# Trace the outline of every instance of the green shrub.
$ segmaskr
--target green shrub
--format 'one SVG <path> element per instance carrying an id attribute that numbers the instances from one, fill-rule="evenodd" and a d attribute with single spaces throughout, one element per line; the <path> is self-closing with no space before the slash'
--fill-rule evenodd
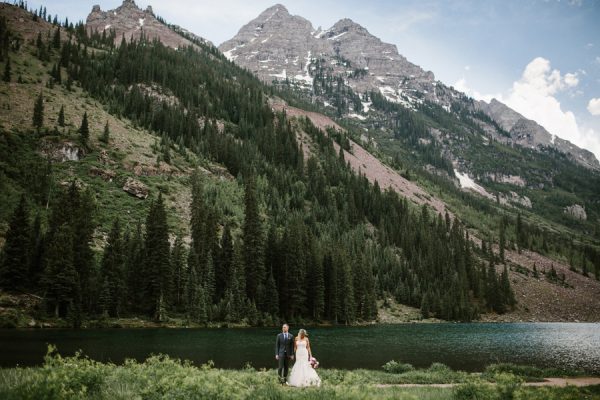
<path id="1" fill-rule="evenodd" d="M 400 363 L 393 360 L 391 360 L 382 366 L 382 367 L 387 373 L 402 374 L 414 370 L 414 368 L 411 364 L 405 363 Z"/>
<path id="2" fill-rule="evenodd" d="M 466 382 L 455 387 L 453 391 L 453 399 L 458 400 L 497 400 L 497 393 L 492 385 L 480 379 L 471 379 Z"/>

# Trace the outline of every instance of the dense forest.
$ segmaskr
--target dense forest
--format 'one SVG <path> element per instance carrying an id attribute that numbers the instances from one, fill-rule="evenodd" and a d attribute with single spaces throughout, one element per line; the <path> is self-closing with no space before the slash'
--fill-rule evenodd
<path id="1" fill-rule="evenodd" d="M 486 311 L 504 312 L 515 303 L 506 268 L 497 273 L 501 257 L 475 246 L 460 221 L 408 203 L 395 192 L 383 190 L 349 168 L 342 153 L 334 150 L 334 136 L 320 130 L 308 120 L 292 121 L 283 113 L 273 113 L 267 101 L 273 90 L 223 57 L 216 49 L 201 43 L 178 51 L 142 37 L 137 41 L 123 37 L 119 46 L 114 46 L 114 32 L 87 32 L 83 24 L 60 23 L 41 10 L 34 10 L 32 19 L 44 18 L 54 25 L 47 35 L 40 34 L 34 42 L 16 46 L 5 20 L 0 21 L 1 56 L 6 65 L 4 81 L 18 81 L 10 74 L 10 53 L 31 51 L 49 66 L 47 85 L 79 86 L 115 114 L 155 133 L 160 143 L 162 161 L 169 162 L 172 152 L 191 152 L 223 165 L 244 185 L 244 217 L 241 225 L 205 200 L 205 178 L 196 173 L 188 177 L 192 192 L 189 241 L 171 227 L 162 194 L 154 197 L 146 219 L 136 224 L 124 224 L 117 214 L 101 252 L 92 246 L 92 236 L 97 225 L 94 193 L 73 183 L 66 188 L 51 180 L 51 165 L 35 152 L 41 137 L 57 134 L 47 125 L 42 97 L 31 99 L 32 125 L 0 136 L 0 182 L 11 182 L 21 189 L 19 202 L 3 205 L 12 209 L 0 262 L 0 285 L 5 290 L 33 292 L 43 297 L 48 314 L 69 320 L 77 328 L 89 317 L 143 315 L 161 321 L 172 315 L 182 315 L 197 323 L 222 322 L 272 325 L 281 321 L 328 321 L 348 324 L 377 318 L 377 300 L 393 296 L 397 301 L 420 308 L 424 317 L 469 321 Z M 314 145 L 310 156 L 305 158 L 296 138 L 297 129 L 306 131 Z M 161 100 L 145 92 L 142 87 L 155 84 L 172 94 L 178 101 Z M 78 133 L 81 147 L 90 147 L 88 121 L 84 114 Z M 398 120 L 400 132 L 419 137 L 418 125 Z M 102 141 L 111 141 L 108 123 Z"/>

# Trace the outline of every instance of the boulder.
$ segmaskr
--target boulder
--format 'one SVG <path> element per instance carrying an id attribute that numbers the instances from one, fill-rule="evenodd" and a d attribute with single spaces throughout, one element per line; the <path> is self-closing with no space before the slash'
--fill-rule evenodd
<path id="1" fill-rule="evenodd" d="M 90 169 L 89 174 L 92 176 L 98 176 L 102 178 L 104 180 L 108 182 L 112 182 L 116 175 L 115 171 L 102 169 L 92 166 Z"/>
<path id="2" fill-rule="evenodd" d="M 123 190 L 132 195 L 140 199 L 146 199 L 149 194 L 149 190 L 146 185 L 139 181 L 133 178 L 129 177 L 126 181 L 123 187 Z"/>
<path id="3" fill-rule="evenodd" d="M 564 213 L 570 216 L 575 219 L 581 220 L 582 221 L 586 221 L 587 219 L 587 215 L 585 210 L 581 205 L 577 204 L 573 204 L 573 205 L 565 207 L 564 209 Z"/>

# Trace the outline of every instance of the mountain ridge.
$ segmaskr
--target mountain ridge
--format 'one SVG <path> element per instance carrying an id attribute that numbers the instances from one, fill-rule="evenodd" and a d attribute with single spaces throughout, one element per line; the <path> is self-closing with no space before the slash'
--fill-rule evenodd
<path id="1" fill-rule="evenodd" d="M 380 92 L 387 100 L 401 104 L 409 108 L 415 108 L 425 100 L 435 103 L 449 112 L 454 104 L 460 103 L 475 111 L 482 111 L 510 133 L 518 121 L 518 126 L 508 140 L 497 135 L 499 139 L 523 146 L 538 148 L 551 147 L 571 156 L 574 161 L 590 169 L 600 170 L 600 164 L 594 154 L 573 144 L 567 140 L 556 137 L 534 121 L 529 120 L 508 107 L 502 108 L 475 101 L 471 104 L 465 101 L 468 96 L 435 79 L 433 72 L 424 70 L 401 55 L 396 45 L 384 42 L 370 33 L 368 29 L 348 18 L 339 19 L 329 30 L 315 29 L 310 21 L 301 16 L 291 15 L 285 6 L 277 4 L 262 12 L 259 16 L 243 26 L 233 38 L 222 43 L 219 48 L 229 59 L 250 70 L 267 83 L 278 81 L 293 81 L 306 90 L 313 91 L 314 79 L 321 69 L 328 70 L 332 76 L 339 76 L 357 95 L 373 90 Z M 362 106 L 354 107 L 354 114 L 359 116 L 368 110 L 368 105 L 363 102 Z M 518 114 L 517 120 L 508 130 L 504 127 L 506 119 L 511 117 Z"/>
<path id="2" fill-rule="evenodd" d="M 115 32 L 115 44 L 119 44 L 123 37 L 127 40 L 134 38 L 138 39 L 142 34 L 151 40 L 156 38 L 161 40 L 166 46 L 177 48 L 193 45 L 197 42 L 209 45 L 213 45 L 211 42 L 177 26 L 170 26 L 156 16 L 153 11 L 152 6 L 149 6 L 144 10 L 138 7 L 134 0 L 123 0 L 123 3 L 118 7 L 112 10 L 102 11 L 100 5 L 94 5 L 91 12 L 86 19 L 86 28 L 90 33 Z"/>

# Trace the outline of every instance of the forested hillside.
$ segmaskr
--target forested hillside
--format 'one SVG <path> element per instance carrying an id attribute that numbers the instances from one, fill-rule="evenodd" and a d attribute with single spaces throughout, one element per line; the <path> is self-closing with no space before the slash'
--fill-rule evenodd
<path id="1" fill-rule="evenodd" d="M 252 325 L 307 321 L 351 324 L 377 318 L 377 299 L 389 298 L 420 309 L 425 317 L 470 321 L 489 311 L 504 313 L 516 304 L 507 266 L 496 268 L 504 256 L 474 244 L 460 220 L 415 205 L 353 171 L 333 142 L 345 147 L 344 134 L 327 134 L 306 119 L 294 120 L 270 107 L 268 99 L 278 93 L 225 58 L 217 49 L 202 42 L 175 50 L 155 40 L 123 38 L 117 47 L 110 32 L 88 33 L 83 25 L 59 21 L 44 10 L 26 11 L 24 6 L 0 5 L 0 38 L 3 73 L 0 148 L 0 206 L 2 245 L 0 284 L 7 293 L 32 293 L 40 298 L 36 318 L 58 317 L 77 327 L 102 317 L 143 316 L 162 322 L 177 317 L 187 324 L 240 323 Z M 310 154 L 305 154 L 296 138 L 301 130 L 309 136 Z M 4 325 L 20 325 L 18 314 L 3 317 Z M 519 218 L 516 235 L 528 232 Z"/>

